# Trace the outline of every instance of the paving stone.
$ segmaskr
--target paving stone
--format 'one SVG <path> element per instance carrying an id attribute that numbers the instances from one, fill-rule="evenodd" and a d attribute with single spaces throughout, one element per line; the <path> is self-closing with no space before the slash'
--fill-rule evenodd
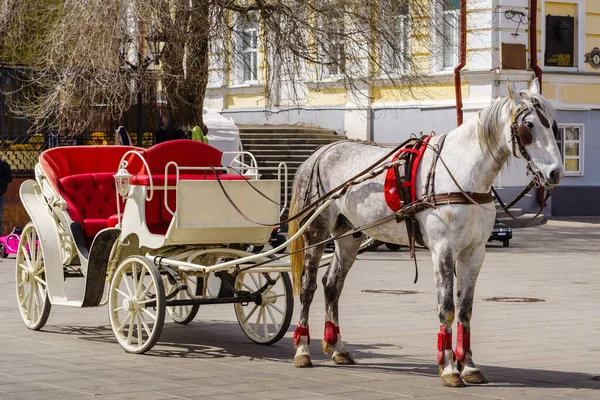
<path id="1" fill-rule="evenodd" d="M 340 399 L 400 399 L 406 396 L 423 399 L 600 399 L 600 382 L 591 379 L 600 374 L 598 334 L 600 326 L 597 316 L 600 297 L 600 279 L 597 268 L 597 244 L 600 238 L 600 219 L 583 220 L 551 220 L 544 226 L 515 230 L 511 247 L 489 246 L 475 294 L 471 341 L 475 360 L 491 384 L 457 389 L 443 387 L 436 366 L 438 322 L 435 287 L 431 274 L 432 265 L 428 250 L 417 251 L 421 278 L 413 285 L 414 267 L 406 251 L 392 252 L 382 250 L 361 254 L 348 276 L 340 302 L 341 329 L 345 343 L 357 361 L 357 366 L 336 366 L 329 356 L 322 353 L 320 339 L 324 321 L 322 288 L 318 289 L 311 308 L 310 323 L 313 340 L 310 347 L 314 369 L 298 369 L 293 366 L 294 351 L 292 333 L 299 314 L 299 300 L 295 299 L 295 312 L 290 329 L 281 341 L 271 346 L 258 345 L 249 341 L 240 329 L 231 305 L 202 306 L 197 318 L 185 327 L 168 321 L 156 346 L 144 356 L 125 353 L 113 338 L 105 308 L 85 309 L 53 307 L 47 325 L 39 332 L 25 329 L 16 306 L 14 283 L 14 259 L 0 259 L 0 400 L 96 398 L 101 399 L 294 399 L 299 398 Z M 542 303 L 495 303 L 484 299 L 501 296 L 542 298 Z M 363 292 L 367 289 L 417 290 L 415 295 L 391 295 Z M 79 280 L 67 280 L 68 293 L 77 293 Z"/>

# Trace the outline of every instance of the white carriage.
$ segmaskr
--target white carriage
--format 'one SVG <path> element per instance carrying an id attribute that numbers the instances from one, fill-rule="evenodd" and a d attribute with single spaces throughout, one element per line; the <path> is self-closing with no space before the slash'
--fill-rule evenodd
<path id="1" fill-rule="evenodd" d="M 124 146 L 85 146 L 56 148 L 45 151 L 35 169 L 36 179 L 23 182 L 20 191 L 21 199 L 32 220 L 23 231 L 17 256 L 16 279 L 18 306 L 27 328 L 38 330 L 46 323 L 52 306 L 95 307 L 108 304 L 111 328 L 119 343 L 127 352 L 144 353 L 159 340 L 166 313 L 177 323 L 189 323 L 195 316 L 202 304 L 234 303 L 236 316 L 243 331 L 253 342 L 269 344 L 279 341 L 287 331 L 293 311 L 293 301 L 288 262 L 277 261 L 261 265 L 287 244 L 268 252 L 253 254 L 245 251 L 247 244 L 265 245 L 280 214 L 279 200 L 285 173 L 281 164 L 276 179 L 261 179 L 262 171 L 250 153 L 237 153 L 230 168 L 221 168 L 222 152 L 206 144 L 187 140 L 178 140 L 160 144 L 146 150 Z M 71 295 L 73 285 L 65 285 L 66 278 L 80 278 L 83 288 L 77 295 Z"/>

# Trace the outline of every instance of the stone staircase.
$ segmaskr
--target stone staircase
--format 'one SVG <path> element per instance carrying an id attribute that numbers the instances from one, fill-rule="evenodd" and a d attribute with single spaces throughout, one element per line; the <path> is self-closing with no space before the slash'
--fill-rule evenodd
<path id="1" fill-rule="evenodd" d="M 505 210 L 501 210 L 500 204 L 496 203 L 497 215 L 496 219 L 501 222 L 513 228 L 520 228 L 536 226 L 546 223 L 547 221 L 546 217 L 542 214 L 541 214 L 536 217 L 536 213 L 525 213 L 522 208 L 510 208 L 509 210 L 512 215 L 519 219 L 515 220 L 508 215 Z"/>
<path id="2" fill-rule="evenodd" d="M 342 135 L 337 135 L 335 131 L 326 129 L 286 125 L 238 125 L 240 136 L 244 150 L 250 152 L 256 157 L 259 167 L 267 167 L 272 169 L 273 173 L 263 173 L 264 178 L 276 178 L 276 169 L 280 162 L 286 162 L 288 169 L 288 207 L 291 196 L 291 188 L 296 170 L 315 150 L 324 145 L 347 138 Z M 284 197 L 282 191 L 282 203 Z"/>

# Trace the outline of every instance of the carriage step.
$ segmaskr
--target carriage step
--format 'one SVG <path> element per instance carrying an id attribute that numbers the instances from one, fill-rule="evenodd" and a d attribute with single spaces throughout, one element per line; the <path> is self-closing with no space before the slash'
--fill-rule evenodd
<path id="1" fill-rule="evenodd" d="M 496 218 L 498 221 L 503 223 L 515 229 L 520 228 L 532 227 L 541 225 L 547 223 L 547 218 L 543 215 L 535 216 L 535 213 L 526 213 L 519 216 L 516 220 L 509 217 Z"/>

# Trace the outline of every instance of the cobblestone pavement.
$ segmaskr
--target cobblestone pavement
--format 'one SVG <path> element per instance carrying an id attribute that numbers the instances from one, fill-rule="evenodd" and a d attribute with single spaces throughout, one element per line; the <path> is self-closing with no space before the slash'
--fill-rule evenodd
<path id="1" fill-rule="evenodd" d="M 342 334 L 358 365 L 337 366 L 321 352 L 320 338 L 323 325 L 322 290 L 318 291 L 311 313 L 313 369 L 296 369 L 293 365 L 292 331 L 298 316 L 298 299 L 290 330 L 284 339 L 271 347 L 251 343 L 239 328 L 231 305 L 202 306 L 196 319 L 186 327 L 167 321 L 158 345 L 145 355 L 126 354 L 115 341 L 110 329 L 106 307 L 94 309 L 53 308 L 47 324 L 41 332 L 28 331 L 22 323 L 16 306 L 14 282 L 14 258 L 0 259 L 0 399 L 168 399 L 290 399 L 294 398 L 383 399 L 417 398 L 422 399 L 501 399 L 600 399 L 600 382 L 592 379 L 600 373 L 600 275 L 598 258 L 600 219 L 552 220 L 545 226 L 516 230 L 510 248 L 503 248 L 499 242 L 488 245 L 487 257 L 477 287 L 472 328 L 472 346 L 475 360 L 491 384 L 461 388 L 444 388 L 437 374 L 436 347 L 438 327 L 435 290 L 428 251 L 419 251 L 420 280 L 413 286 L 414 266 L 406 251 L 390 252 L 384 249 L 361 254 L 347 280 L 341 303 Z M 493 302 L 485 300 L 493 297 L 522 297 L 542 299 L 542 302 Z M 375 290 L 410 290 L 418 293 L 399 295 L 368 292 Z"/>

